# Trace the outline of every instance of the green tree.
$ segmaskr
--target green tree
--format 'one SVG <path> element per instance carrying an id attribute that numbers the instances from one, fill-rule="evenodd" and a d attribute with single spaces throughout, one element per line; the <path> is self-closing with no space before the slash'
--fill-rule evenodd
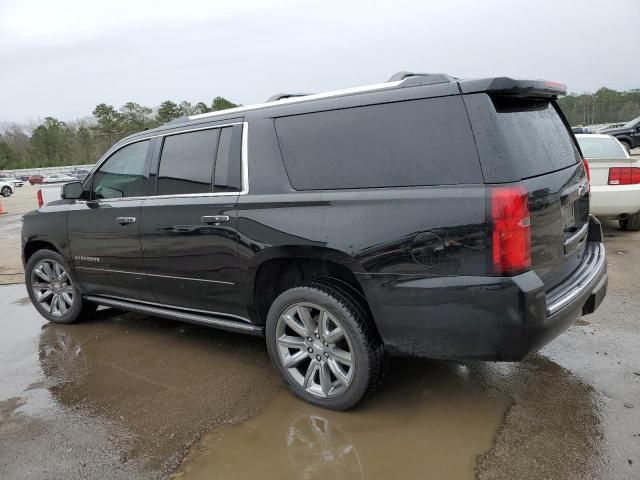
<path id="1" fill-rule="evenodd" d="M 152 124 L 151 117 L 152 109 L 134 102 L 127 102 L 119 110 L 123 128 L 125 135 L 149 128 Z"/>
<path id="2" fill-rule="evenodd" d="M 193 114 L 194 110 L 194 108 L 191 103 L 185 100 L 183 100 L 179 105 L 180 111 L 181 109 L 182 114 L 188 116 Z"/>
<path id="3" fill-rule="evenodd" d="M 38 166 L 48 166 L 63 165 L 72 163 L 72 143 L 73 133 L 66 124 L 52 117 L 47 117 L 42 124 L 33 131 L 30 142 L 33 154 Z"/>
<path id="4" fill-rule="evenodd" d="M 93 110 L 93 114 L 96 119 L 98 124 L 95 130 L 97 134 L 101 136 L 107 147 L 113 144 L 116 138 L 121 132 L 122 126 L 121 124 L 123 119 L 121 114 L 111 105 L 101 103 Z"/>
<path id="5" fill-rule="evenodd" d="M 0 141 L 0 169 L 9 169 L 16 168 L 16 159 L 14 154 L 9 145 L 3 141 Z"/>
<path id="6" fill-rule="evenodd" d="M 222 97 L 218 96 L 213 99 L 211 110 L 214 111 L 223 110 L 232 108 L 240 106 L 237 104 L 235 104 L 228 100 Z"/>
<path id="7" fill-rule="evenodd" d="M 87 164 L 92 163 L 96 160 L 96 156 L 94 140 L 89 129 L 86 126 L 82 125 L 77 130 L 75 134 L 75 153 L 74 158 L 78 164 Z"/>
<path id="8" fill-rule="evenodd" d="M 203 102 L 197 102 L 193 109 L 193 114 L 201 114 L 210 112 L 212 110 Z"/>
<path id="9" fill-rule="evenodd" d="M 169 122 L 182 116 L 183 115 L 182 111 L 178 105 L 174 101 L 167 100 L 162 103 L 159 107 L 156 116 L 156 120 L 159 124 L 163 124 Z"/>

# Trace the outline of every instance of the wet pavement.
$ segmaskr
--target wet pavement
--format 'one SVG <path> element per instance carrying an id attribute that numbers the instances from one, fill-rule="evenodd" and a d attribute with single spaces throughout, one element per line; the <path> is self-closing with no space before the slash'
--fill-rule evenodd
<path id="1" fill-rule="evenodd" d="M 640 479 L 640 303 L 638 281 L 640 266 L 640 235 L 607 228 L 610 281 L 608 297 L 596 314 L 587 316 L 535 356 L 520 364 L 480 362 L 459 363 L 393 358 L 380 392 L 352 412 L 336 413 L 309 406 L 288 394 L 271 368 L 261 339 L 102 308 L 90 322 L 67 326 L 46 323 L 29 304 L 23 284 L 0 287 L 2 332 L 0 336 L 0 479 L 125 478 L 229 479 L 262 477 L 287 479 L 468 478 L 591 478 Z"/>

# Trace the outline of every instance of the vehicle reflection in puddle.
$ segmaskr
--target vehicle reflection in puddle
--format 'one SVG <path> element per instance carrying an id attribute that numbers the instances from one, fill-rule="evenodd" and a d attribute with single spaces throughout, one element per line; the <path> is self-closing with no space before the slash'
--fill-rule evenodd
<path id="1" fill-rule="evenodd" d="M 268 472 L 270 478 L 287 479 L 355 479 L 422 478 L 427 471 L 432 478 L 462 479 L 474 477 L 475 459 L 489 449 L 511 400 L 506 394 L 482 388 L 466 366 L 453 363 L 408 359 L 394 359 L 382 390 L 360 407 L 348 412 L 334 412 L 308 405 L 284 391 L 259 415 L 241 424 L 221 426 L 206 436 L 198 447 L 192 450 L 175 475 L 174 479 L 254 478 Z"/>

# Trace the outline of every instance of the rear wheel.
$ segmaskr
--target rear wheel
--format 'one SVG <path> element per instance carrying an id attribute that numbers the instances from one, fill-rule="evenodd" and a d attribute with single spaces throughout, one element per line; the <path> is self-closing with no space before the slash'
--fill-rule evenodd
<path id="1" fill-rule="evenodd" d="M 625 218 L 620 220 L 619 221 L 620 229 L 628 231 L 640 231 L 640 212 L 638 212 Z"/>
<path id="2" fill-rule="evenodd" d="M 374 390 L 379 382 L 382 370 L 383 350 L 377 341 L 363 309 L 358 306 L 352 297 L 346 295 L 339 289 L 323 284 L 310 284 L 285 291 L 273 303 L 269 311 L 266 326 L 267 345 L 271 361 L 278 370 L 293 393 L 307 402 L 326 408 L 338 410 L 349 409 Z"/>
<path id="3" fill-rule="evenodd" d="M 63 257 L 55 251 L 44 249 L 38 251 L 32 255 L 26 265 L 25 278 L 29 296 L 33 304 L 40 314 L 51 322 L 65 324 L 73 323 L 92 313 L 97 309 L 97 305 L 83 300 L 81 294 L 74 284 L 69 274 L 69 268 Z"/>
<path id="4" fill-rule="evenodd" d="M 4 186 L 0 191 L 3 197 L 9 197 L 12 193 L 12 191 L 10 187 L 6 186 Z"/>

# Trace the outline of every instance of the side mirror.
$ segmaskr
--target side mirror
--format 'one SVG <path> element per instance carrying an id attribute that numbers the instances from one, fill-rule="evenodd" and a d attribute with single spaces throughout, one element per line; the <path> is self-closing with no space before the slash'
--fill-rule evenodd
<path id="1" fill-rule="evenodd" d="M 71 182 L 63 185 L 61 195 L 61 199 L 77 199 L 81 198 L 83 192 L 82 185 L 80 181 L 74 181 L 76 182 Z"/>

